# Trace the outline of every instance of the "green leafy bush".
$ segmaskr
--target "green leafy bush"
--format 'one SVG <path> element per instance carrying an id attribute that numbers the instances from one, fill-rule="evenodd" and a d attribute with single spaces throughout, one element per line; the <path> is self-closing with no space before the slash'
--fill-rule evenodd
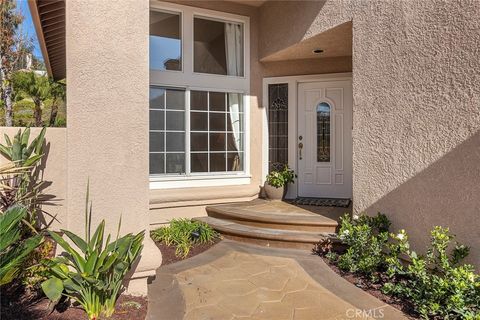
<path id="1" fill-rule="evenodd" d="M 202 244 L 211 243 L 219 236 L 217 232 L 212 229 L 208 224 L 201 222 L 188 219 L 172 219 L 168 227 L 162 227 L 152 231 L 151 234 L 152 239 L 156 241 L 163 242 L 167 245 L 176 247 L 175 255 L 178 257 L 186 258 L 191 249 L 194 244 Z"/>
<path id="2" fill-rule="evenodd" d="M 266 180 L 268 184 L 276 188 L 284 187 L 290 183 L 293 183 L 295 178 L 296 178 L 296 175 L 293 170 L 292 170 L 287 166 L 289 165 L 285 165 L 282 170 L 274 170 L 269 173 L 266 177 Z"/>
<path id="3" fill-rule="evenodd" d="M 9 283 L 20 274 L 24 261 L 31 253 L 34 249 L 40 245 L 43 239 L 42 235 L 36 235 L 23 240 L 21 238 L 21 222 L 27 214 L 26 209 L 20 206 L 12 206 L 0 215 L 0 286 Z"/>
<path id="4" fill-rule="evenodd" d="M 119 238 L 121 219 L 119 223 L 116 238 L 113 242 L 109 242 L 111 238 L 110 233 L 104 242 L 105 221 L 101 222 L 95 232 L 91 235 L 91 223 L 92 209 L 87 206 L 85 216 L 85 239 L 67 230 L 61 230 L 75 245 L 79 250 L 74 248 L 57 233 L 49 231 L 50 236 L 66 251 L 63 255 L 44 262 L 49 268 L 50 278 L 42 283 L 42 288 L 47 297 L 54 302 L 58 302 L 62 295 L 77 301 L 85 310 L 89 319 L 97 319 L 101 314 L 108 318 L 113 314 L 116 301 L 122 288 L 124 278 L 140 254 L 143 247 L 144 231 L 134 234 L 130 233 Z M 87 192 L 87 203 L 88 205 L 88 190 Z"/>
<path id="5" fill-rule="evenodd" d="M 329 252 L 326 256 L 329 260 L 336 264 L 343 270 L 368 276 L 371 280 L 383 282 L 382 291 L 386 294 L 402 298 L 410 302 L 418 313 L 424 318 L 447 319 L 480 319 L 480 277 L 471 265 L 466 264 L 460 265 L 461 260 L 467 256 L 469 252 L 468 247 L 453 242 L 455 237 L 451 234 L 448 228 L 436 227 L 431 231 L 431 244 L 423 257 L 410 250 L 408 236 L 405 230 L 401 230 L 396 234 L 388 232 L 390 223 L 385 215 L 379 214 L 375 218 L 363 215 L 351 217 L 347 215 L 341 218 L 341 225 L 339 236 L 342 242 L 348 246 L 347 252 L 340 254 Z"/>
<path id="6" fill-rule="evenodd" d="M 388 239 L 389 229 L 390 223 L 385 215 L 379 213 L 376 217 L 372 217 L 364 215 L 351 217 L 347 214 L 341 218 L 341 227 L 339 231 L 339 236 L 342 242 L 348 246 L 347 251 L 338 257 L 338 265 L 341 270 L 358 273 L 374 278 L 378 270 L 381 269 L 385 262 L 382 251 Z"/>
<path id="7" fill-rule="evenodd" d="M 411 301 L 422 317 L 438 317 L 446 319 L 480 319 L 480 276 L 476 274 L 473 266 L 467 264 L 459 265 L 460 261 L 469 254 L 469 249 L 457 243 L 452 245 L 454 237 L 447 228 L 436 227 L 431 232 L 431 244 L 424 256 L 419 256 L 413 251 L 404 250 L 408 255 L 411 261 L 407 266 L 399 269 L 396 273 L 396 279 L 387 285 L 385 292 L 403 297 Z"/>

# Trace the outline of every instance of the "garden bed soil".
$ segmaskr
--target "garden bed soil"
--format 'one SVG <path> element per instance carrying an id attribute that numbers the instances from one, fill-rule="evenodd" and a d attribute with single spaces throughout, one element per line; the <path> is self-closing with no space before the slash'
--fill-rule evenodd
<path id="1" fill-rule="evenodd" d="M 5 320 L 35 319 L 42 320 L 87 320 L 86 313 L 78 306 L 72 306 L 70 308 L 66 302 L 60 302 L 52 312 L 50 312 L 49 305 L 49 301 L 45 296 L 40 296 L 35 292 L 29 292 L 25 290 L 23 286 L 13 284 L 11 285 L 2 287 L 0 299 L 1 300 L 0 319 Z M 126 295 L 121 295 L 118 299 L 115 312 L 109 320 L 144 320 L 147 313 L 147 299 L 143 297 L 137 297 Z"/>
<path id="2" fill-rule="evenodd" d="M 192 247 L 189 253 L 186 258 L 177 257 L 175 254 L 175 250 L 176 250 L 175 246 L 168 246 L 163 243 L 159 242 L 155 242 L 157 246 L 160 250 L 162 254 L 162 266 L 170 264 L 184 260 L 192 257 L 204 252 L 212 247 L 221 241 L 221 239 L 215 239 L 212 243 L 202 244 L 197 244 Z"/>
<path id="3" fill-rule="evenodd" d="M 374 283 L 367 278 L 348 272 L 343 271 L 336 265 L 324 256 L 322 254 L 321 257 L 324 261 L 332 270 L 351 283 L 356 286 L 378 299 L 403 312 L 408 318 L 413 319 L 419 319 L 419 315 L 415 312 L 413 307 L 410 302 L 400 299 L 389 296 L 382 293 L 381 289 L 383 285 L 381 282 L 377 283 Z"/>

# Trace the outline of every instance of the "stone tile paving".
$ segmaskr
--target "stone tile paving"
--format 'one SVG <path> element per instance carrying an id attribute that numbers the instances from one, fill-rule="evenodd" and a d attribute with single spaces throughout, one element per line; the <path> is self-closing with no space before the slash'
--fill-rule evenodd
<path id="1" fill-rule="evenodd" d="M 156 279 L 149 286 L 149 307 L 147 319 L 223 320 L 260 319 L 282 320 L 353 319 L 406 319 L 401 312 L 385 304 L 352 285 L 330 270 L 321 259 L 305 251 L 265 248 L 225 240 L 199 256 L 171 265 L 159 268 Z"/>

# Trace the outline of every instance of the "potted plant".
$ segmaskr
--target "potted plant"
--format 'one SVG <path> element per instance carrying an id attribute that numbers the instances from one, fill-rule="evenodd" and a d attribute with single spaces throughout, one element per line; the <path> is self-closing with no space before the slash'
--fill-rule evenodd
<path id="1" fill-rule="evenodd" d="M 289 183 L 293 183 L 296 176 L 293 170 L 292 170 L 286 165 L 280 170 L 272 170 L 266 177 L 266 182 L 264 187 L 267 197 L 272 200 L 282 200 L 286 193 L 287 189 Z"/>

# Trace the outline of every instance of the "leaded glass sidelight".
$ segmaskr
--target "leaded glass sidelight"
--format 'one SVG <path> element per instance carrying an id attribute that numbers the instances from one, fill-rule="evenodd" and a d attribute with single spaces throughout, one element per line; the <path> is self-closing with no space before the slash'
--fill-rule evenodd
<path id="1" fill-rule="evenodd" d="M 288 84 L 271 84 L 268 86 L 269 96 L 268 123 L 269 141 L 269 171 L 281 169 L 284 165 L 288 163 Z"/>
<path id="2" fill-rule="evenodd" d="M 325 102 L 322 102 L 317 105 L 316 111 L 317 113 L 317 162 L 330 162 L 330 134 L 331 130 L 330 123 L 330 118 L 331 108 L 329 104 Z"/>

